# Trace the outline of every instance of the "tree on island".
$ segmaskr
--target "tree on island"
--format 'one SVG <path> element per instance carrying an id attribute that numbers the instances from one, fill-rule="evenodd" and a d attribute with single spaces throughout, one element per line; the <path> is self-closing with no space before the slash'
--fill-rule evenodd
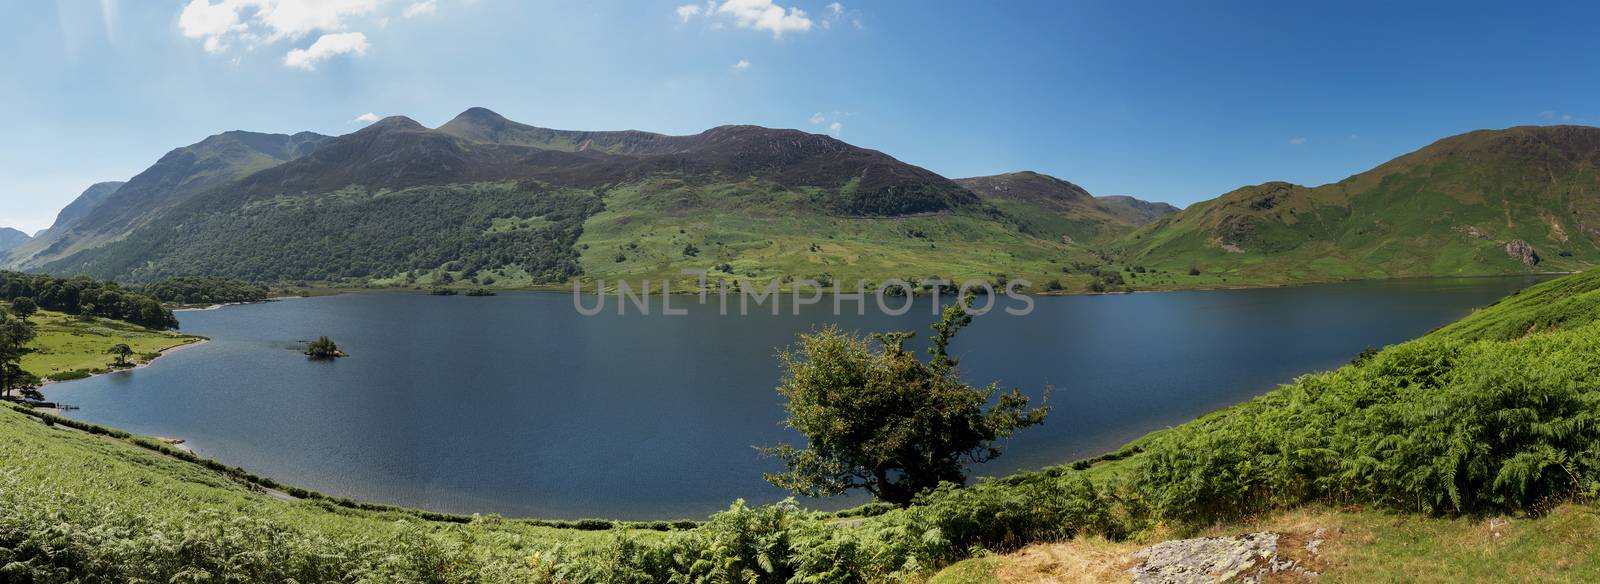
<path id="1" fill-rule="evenodd" d="M 799 431 L 808 440 L 805 450 L 786 445 L 760 449 L 763 454 L 783 460 L 787 472 L 765 475 L 769 482 L 803 495 L 817 497 L 837 495 L 854 488 L 865 489 L 881 501 L 907 506 L 919 494 L 936 488 L 941 482 L 965 484 L 965 465 L 986 462 L 1002 454 L 995 441 L 1011 436 L 1016 430 L 1043 423 L 1049 407 L 1028 408 L 1029 399 L 1016 390 L 1002 394 L 994 383 L 980 390 L 961 381 L 947 347 L 958 331 L 972 321 L 963 309 L 968 298 L 946 308 L 935 328 L 930 362 L 924 363 L 902 347 L 913 332 L 884 333 L 862 338 L 831 326 L 801 336 L 798 348 L 779 355 L 785 374 L 778 391 L 788 400 L 786 425 Z"/>
<path id="2" fill-rule="evenodd" d="M 313 359 L 331 359 L 346 356 L 330 338 L 326 336 L 322 336 L 310 343 L 305 352 L 307 356 Z"/>
<path id="3" fill-rule="evenodd" d="M 32 298 L 26 297 L 20 297 L 13 300 L 11 304 L 11 311 L 18 317 L 25 320 L 37 313 L 38 307 L 36 303 Z"/>
<path id="4" fill-rule="evenodd" d="M 128 344 L 119 343 L 109 348 L 106 353 L 115 357 L 116 359 L 113 365 L 117 367 L 125 367 L 129 365 L 128 358 L 135 354 L 133 350 Z"/>

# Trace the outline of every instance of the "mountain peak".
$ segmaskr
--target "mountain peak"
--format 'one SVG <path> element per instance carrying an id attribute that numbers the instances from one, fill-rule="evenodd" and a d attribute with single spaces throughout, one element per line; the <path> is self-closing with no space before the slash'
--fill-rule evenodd
<path id="1" fill-rule="evenodd" d="M 416 130 L 426 130 L 427 128 L 409 117 L 402 115 L 396 115 L 383 118 L 369 125 L 360 131 Z"/>
<path id="2" fill-rule="evenodd" d="M 483 107 L 474 106 L 467 109 L 456 116 L 452 121 L 457 120 L 504 122 L 509 120 L 496 112 Z"/>

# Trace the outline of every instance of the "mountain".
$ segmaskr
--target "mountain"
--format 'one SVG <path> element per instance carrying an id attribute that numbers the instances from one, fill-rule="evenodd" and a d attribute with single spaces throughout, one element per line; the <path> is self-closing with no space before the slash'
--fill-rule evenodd
<path id="1" fill-rule="evenodd" d="M 681 137 L 634 131 L 587 132 L 544 129 L 511 121 L 486 109 L 472 108 L 432 130 L 404 116 L 388 117 L 342 137 L 225 133 L 171 154 L 124 185 L 87 215 L 51 251 L 27 262 L 35 270 L 137 280 L 183 275 L 225 276 L 267 282 L 320 282 L 423 286 L 462 280 L 501 286 L 561 283 L 575 276 L 685 279 L 682 268 L 718 269 L 726 276 L 849 278 L 990 276 L 996 267 L 989 257 L 1010 257 L 1013 273 L 1043 277 L 1058 271 L 1053 262 L 1087 254 L 1020 232 L 1019 223 L 955 182 L 885 154 L 822 135 L 753 126 L 724 126 Z"/>
<path id="2" fill-rule="evenodd" d="M 34 269 L 53 264 L 78 253 L 122 240 L 154 218 L 240 178 L 312 152 L 329 137 L 305 131 L 292 135 L 231 131 L 209 137 L 195 144 L 170 151 L 149 168 L 119 186 L 103 183 L 93 186 L 63 212 L 47 234 L 32 246 L 13 253 L 8 263 L 15 267 Z"/>
<path id="3" fill-rule="evenodd" d="M 1153 222 L 1117 242 L 1127 262 L 1202 272 L 1203 279 L 1266 283 L 1363 278 L 1475 275 L 1580 270 L 1600 263 L 1600 127 L 1550 126 L 1477 131 L 1450 137 L 1333 184 L 1312 187 L 1273 182 L 1241 188 Z"/>
<path id="4" fill-rule="evenodd" d="M 126 182 L 120 181 L 110 181 L 93 184 L 76 199 L 61 211 L 50 229 L 70 229 L 119 189 Z M 49 232 L 48 228 L 45 233 Z"/>
<path id="5" fill-rule="evenodd" d="M 32 238 L 24 232 L 10 227 L 0 227 L 0 252 L 4 252 L 27 242 Z"/>
<path id="6" fill-rule="evenodd" d="M 1114 214 L 1129 222 L 1140 225 L 1146 224 L 1165 216 L 1179 212 L 1180 208 L 1164 202 L 1149 202 L 1125 195 L 1108 195 L 1096 197 L 1100 202 Z"/>
<path id="7" fill-rule="evenodd" d="M 997 175 L 957 179 L 956 183 L 975 193 L 979 198 L 996 206 L 1013 216 L 1026 232 L 1037 236 L 1071 242 L 1104 242 L 1130 232 L 1136 228 L 1177 209 L 1163 203 L 1151 203 L 1124 196 L 1096 198 L 1079 186 L 1061 179 L 1030 171 L 1024 171 Z"/>

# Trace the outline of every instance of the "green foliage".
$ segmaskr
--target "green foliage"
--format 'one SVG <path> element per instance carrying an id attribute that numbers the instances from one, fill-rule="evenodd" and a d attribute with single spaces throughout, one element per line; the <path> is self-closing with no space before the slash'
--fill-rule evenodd
<path id="1" fill-rule="evenodd" d="M 129 345 L 122 343 L 118 343 L 107 349 L 106 353 L 115 357 L 114 365 L 120 367 L 129 365 L 127 359 L 136 353 Z"/>
<path id="2" fill-rule="evenodd" d="M 31 298 L 25 297 L 19 297 L 11 300 L 11 312 L 19 318 L 26 319 L 34 315 L 38 310 L 38 306 Z"/>
<path id="3" fill-rule="evenodd" d="M 125 321 L 156 329 L 176 328 L 179 324 L 171 311 L 161 306 L 159 301 L 146 295 L 125 289 L 113 282 L 100 282 L 87 277 L 58 278 L 43 274 L 30 274 L 0 270 L 0 299 L 8 301 L 26 297 L 32 300 L 38 308 L 87 317 L 96 316 Z"/>
<path id="4" fill-rule="evenodd" d="M 0 394 L 8 395 L 14 390 L 32 388 L 38 384 L 38 378 L 20 367 L 20 360 L 27 349 L 27 345 L 36 337 L 35 326 L 24 320 L 0 311 Z"/>
<path id="5" fill-rule="evenodd" d="M 322 336 L 311 342 L 307 347 L 304 354 L 313 359 L 331 359 L 344 356 L 335 342 L 326 336 Z"/>
<path id="6" fill-rule="evenodd" d="M 253 302 L 264 300 L 268 297 L 269 291 L 265 286 L 232 279 L 212 277 L 186 277 L 170 278 L 142 286 L 141 291 L 163 302 L 181 304 L 219 304 Z"/>
<path id="7" fill-rule="evenodd" d="M 219 212 L 189 216 L 183 224 L 159 224 L 140 229 L 120 243 L 90 250 L 44 267 L 47 271 L 88 273 L 143 281 L 198 274 L 269 283 L 308 281 L 343 282 L 395 277 L 411 270 L 431 271 L 453 261 L 467 274 L 513 266 L 527 272 L 537 282 L 561 282 L 581 273 L 574 247 L 585 219 L 602 208 L 599 197 L 589 190 L 551 190 L 531 182 L 418 187 L 397 191 L 370 191 L 354 188 L 318 196 L 294 196 Z M 494 231 L 494 221 L 510 217 L 541 217 L 544 221 L 525 229 Z"/>
<path id="8" fill-rule="evenodd" d="M 957 332 L 972 321 L 962 301 L 946 307 L 942 319 L 932 326 L 936 332 L 929 362 L 925 364 L 902 347 L 913 333 L 888 333 L 874 336 L 882 349 L 874 350 L 869 341 L 830 327 L 801 337 L 799 348 L 779 355 L 785 374 L 778 391 L 786 398 L 787 424 L 805 436 L 808 442 L 805 450 L 786 445 L 762 449 L 765 454 L 784 460 L 787 472 L 766 476 L 774 484 L 808 496 L 832 496 L 858 487 L 887 502 L 908 506 L 916 496 L 945 482 L 965 484 L 965 465 L 990 461 L 1002 453 L 995 443 L 1019 429 L 1042 423 L 1049 408 L 1028 408 L 1028 399 L 1016 390 L 1002 394 L 995 384 L 980 390 L 961 382 L 955 368 L 958 363 L 946 350 Z"/>

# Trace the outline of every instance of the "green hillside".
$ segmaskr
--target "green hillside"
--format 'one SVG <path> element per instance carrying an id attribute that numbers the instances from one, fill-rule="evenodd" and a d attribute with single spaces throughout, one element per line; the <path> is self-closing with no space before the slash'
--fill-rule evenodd
<path id="1" fill-rule="evenodd" d="M 1047 542 L 1135 542 L 1193 533 L 1299 509 L 1316 517 L 1329 507 L 1367 510 L 1325 522 L 1411 540 L 1410 548 L 1359 540 L 1329 544 L 1338 554 L 1383 553 L 1388 565 L 1415 574 L 1518 574 L 1580 579 L 1597 568 L 1591 561 L 1540 563 L 1539 556 L 1504 554 L 1508 562 L 1477 573 L 1452 538 L 1471 517 L 1502 516 L 1552 535 L 1506 540 L 1532 542 L 1582 534 L 1594 524 L 1588 508 L 1560 505 L 1600 494 L 1600 326 L 1591 307 L 1600 289 L 1600 271 L 1542 283 L 1419 340 L 1393 346 L 1336 371 L 1311 374 L 1251 401 L 1151 435 L 1093 460 L 942 490 L 906 510 L 866 507 L 845 520 L 784 504 L 755 508 L 737 504 L 701 526 L 554 523 L 443 516 L 328 499 L 194 458 L 145 439 L 10 408 L 0 414 L 0 571 L 16 580 L 94 582 L 200 580 L 230 575 L 246 581 L 541 582 L 862 582 L 919 581 L 982 550 L 1004 552 Z M 976 578 L 995 560 L 959 568 Z"/>
<path id="2" fill-rule="evenodd" d="M 1451 276 L 1573 271 L 1600 264 L 1600 140 L 1600 127 L 1552 126 L 1479 131 L 1451 137 L 1339 182 L 1314 188 L 1275 182 L 1242 188 L 1149 224 L 1116 243 L 1126 261 L 1175 270 L 1198 269 L 1206 282 L 1285 283 L 1363 278 Z"/>
<path id="3" fill-rule="evenodd" d="M 1113 240 L 1166 213 L 1170 207 L 1162 207 L 1128 197 L 1096 198 L 1077 185 L 1061 179 L 1033 172 L 1024 171 L 991 176 L 957 179 L 957 183 L 1003 211 L 1018 224 L 1023 233 L 1043 239 L 1073 243 L 1098 244 Z"/>

